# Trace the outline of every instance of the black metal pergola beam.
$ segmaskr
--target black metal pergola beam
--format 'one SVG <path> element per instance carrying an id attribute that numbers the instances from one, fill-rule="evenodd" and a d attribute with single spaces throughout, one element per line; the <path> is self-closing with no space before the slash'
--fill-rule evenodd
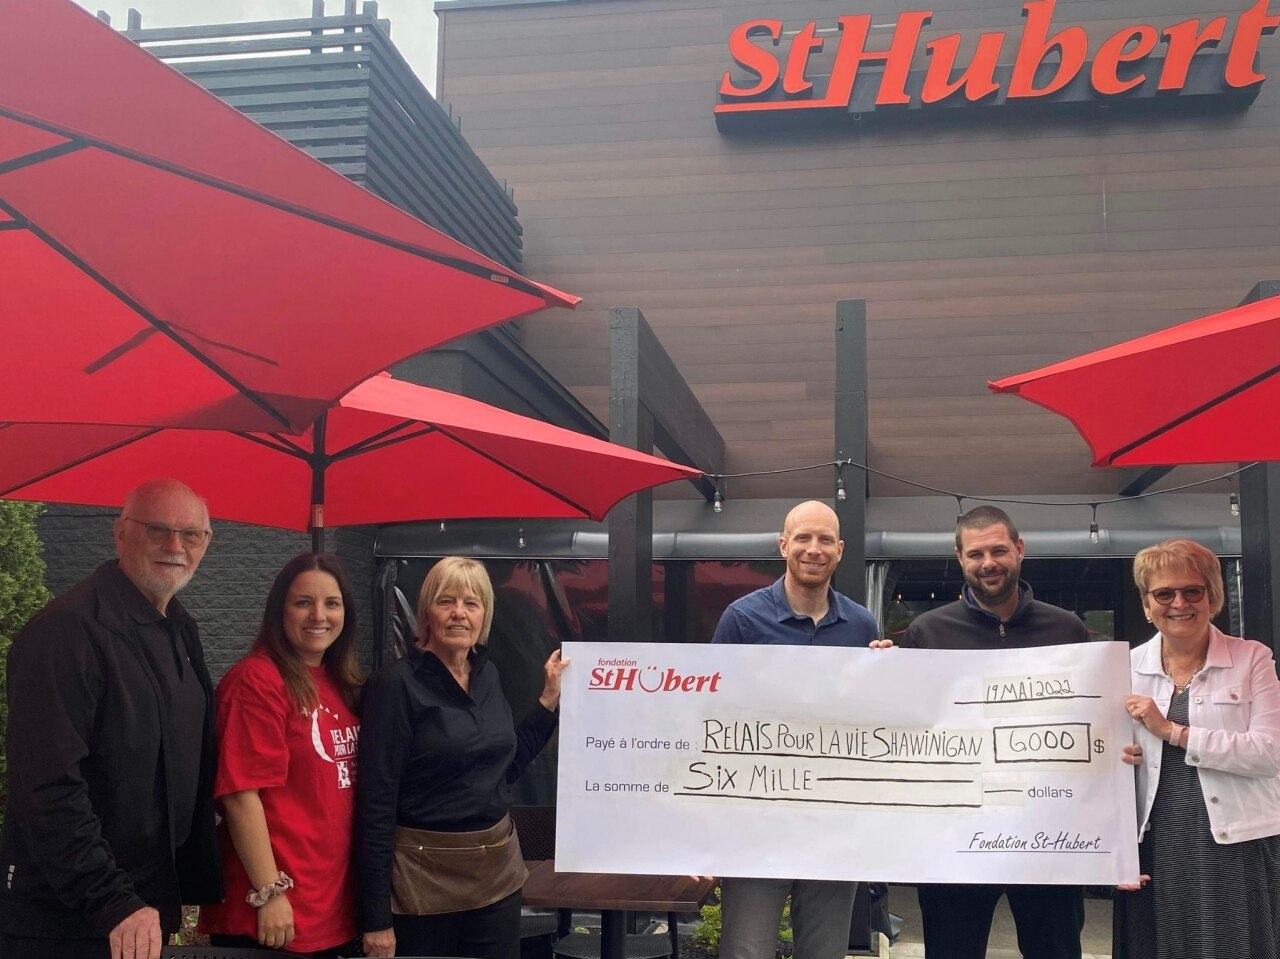
<path id="1" fill-rule="evenodd" d="M 723 474 L 725 467 L 725 441 L 637 307 L 610 309 L 611 346 L 614 357 L 630 364 L 634 361 L 640 399 L 653 418 L 653 445 L 671 460 L 698 468 L 706 474 Z M 704 477 L 690 480 L 708 502 L 712 501 L 716 485 Z"/>
<path id="2" fill-rule="evenodd" d="M 647 453 L 656 446 L 668 458 L 714 475 L 724 473 L 724 440 L 637 307 L 622 307 L 609 309 L 611 368 L 609 440 Z M 652 603 L 652 547 L 653 519 L 652 492 L 645 491 L 622 500 L 608 515 L 609 551 L 609 637 L 616 641 L 652 641 L 654 637 Z M 692 481 L 709 502 L 715 494 L 715 485 L 704 478 Z M 674 577 L 668 586 L 677 590 L 687 577 Z M 686 637 L 666 635 L 667 640 L 681 641 Z M 669 617 L 668 630 L 676 622 Z"/>
<path id="3" fill-rule="evenodd" d="M 1117 471 L 1117 480 L 1118 496 L 1137 496 L 1147 491 L 1157 482 L 1172 471 L 1176 467 L 1170 466 L 1152 466 L 1150 467 L 1130 467 L 1122 468 Z"/>
<path id="4" fill-rule="evenodd" d="M 1244 636 L 1275 649 L 1276 610 L 1280 603 L 1280 462 L 1262 462 L 1240 474 L 1242 618 Z M 1245 305 L 1280 294 L 1280 279 L 1258 282 L 1239 305 Z"/>

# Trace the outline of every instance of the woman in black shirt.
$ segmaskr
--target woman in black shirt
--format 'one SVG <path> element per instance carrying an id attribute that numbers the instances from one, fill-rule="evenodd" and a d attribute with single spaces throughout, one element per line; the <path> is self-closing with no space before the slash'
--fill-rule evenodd
<path id="1" fill-rule="evenodd" d="M 361 775 L 357 802 L 362 921 L 365 955 L 466 956 L 475 959 L 519 959 L 520 889 L 527 875 L 509 816 L 510 787 L 555 730 L 564 662 L 556 650 L 545 663 L 544 691 L 528 717 L 517 729 L 484 644 L 493 619 L 493 589 L 484 566 L 476 560 L 451 556 L 435 564 L 424 582 L 417 604 L 418 640 L 405 658 L 384 668 L 367 683 L 359 753 Z"/>

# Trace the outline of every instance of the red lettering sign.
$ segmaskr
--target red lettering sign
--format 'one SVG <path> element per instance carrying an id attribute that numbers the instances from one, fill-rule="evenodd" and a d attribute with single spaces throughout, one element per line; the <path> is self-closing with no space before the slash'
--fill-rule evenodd
<path id="1" fill-rule="evenodd" d="M 718 693 L 721 676 L 719 672 L 708 674 L 681 674 L 673 668 L 653 666 L 643 667 L 634 666 L 629 668 L 607 668 L 597 667 L 592 669 L 588 690 L 597 691 L 642 691 L 648 693 L 688 693 Z"/>
<path id="2" fill-rule="evenodd" d="M 962 35 L 945 34 L 923 44 L 928 63 L 924 71 L 911 72 L 924 27 L 933 20 L 933 11 L 909 11 L 898 15 L 886 49 L 867 49 L 872 20 L 868 14 L 837 16 L 838 37 L 829 41 L 820 34 L 816 20 L 807 22 L 794 34 L 784 59 L 772 49 L 781 46 L 784 33 L 782 20 L 755 20 L 739 25 L 729 37 L 729 52 L 736 65 L 755 79 L 745 85 L 727 71 L 720 82 L 716 114 L 829 110 L 850 111 L 857 100 L 875 107 L 915 107 L 963 100 L 969 102 L 1050 101 L 1071 85 L 1098 100 L 1149 92 L 1184 92 L 1197 54 L 1218 44 L 1226 34 L 1228 17 L 1185 20 L 1160 29 L 1144 24 L 1123 27 L 1102 41 L 1092 62 L 1088 62 L 1089 37 L 1083 27 L 1075 25 L 1053 30 L 1054 0 L 1029 0 L 1022 7 L 1025 23 L 1007 68 L 998 65 L 1008 37 L 1005 32 L 981 33 L 967 65 L 957 70 Z M 1280 28 L 1280 15 L 1269 14 L 1268 0 L 1259 0 L 1238 16 L 1227 56 L 1218 58 L 1217 92 L 1255 90 L 1267 77 L 1255 67 L 1261 38 Z M 831 69 L 824 86 L 810 75 L 810 61 L 830 41 L 834 47 Z M 881 69 L 867 72 L 864 82 L 876 82 L 873 100 L 868 90 L 858 95 L 854 89 L 866 65 Z M 1163 57 L 1152 56 L 1160 44 L 1166 46 Z M 754 41 L 761 36 L 771 40 L 768 48 Z"/>

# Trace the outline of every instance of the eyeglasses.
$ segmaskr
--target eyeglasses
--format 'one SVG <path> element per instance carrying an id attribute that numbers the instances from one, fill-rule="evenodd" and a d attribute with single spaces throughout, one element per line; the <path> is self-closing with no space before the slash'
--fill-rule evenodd
<path id="1" fill-rule="evenodd" d="M 144 522 L 128 517 L 121 517 L 127 521 L 143 526 L 146 535 L 151 544 L 167 544 L 174 535 L 178 536 L 183 546 L 189 548 L 198 548 L 204 546 L 211 536 L 211 530 L 192 527 L 180 529 L 171 528 L 161 524 Z"/>
<path id="2" fill-rule="evenodd" d="M 1198 602 L 1205 597 L 1207 590 L 1206 586 L 1195 585 L 1186 587 L 1174 588 L 1161 588 L 1147 591 L 1147 595 L 1151 596 L 1159 605 L 1168 606 L 1174 601 L 1176 595 L 1181 594 L 1185 602 L 1193 604 Z"/>

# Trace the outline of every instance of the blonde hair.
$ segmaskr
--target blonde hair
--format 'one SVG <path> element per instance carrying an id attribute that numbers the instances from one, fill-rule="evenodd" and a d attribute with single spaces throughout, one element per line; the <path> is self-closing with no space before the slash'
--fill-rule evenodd
<path id="1" fill-rule="evenodd" d="M 1213 552 L 1199 543 L 1185 539 L 1172 539 L 1147 547 L 1136 554 L 1134 561 L 1134 580 L 1145 604 L 1148 585 L 1154 575 L 1164 572 L 1189 570 L 1199 574 L 1205 580 L 1212 613 L 1215 617 L 1222 610 L 1225 600 L 1225 592 L 1219 560 Z"/>
<path id="2" fill-rule="evenodd" d="M 486 643 L 493 620 L 494 596 L 493 588 L 485 566 L 480 561 L 466 557 L 450 556 L 442 559 L 429 571 L 420 591 L 416 609 L 418 636 L 421 643 L 429 640 L 429 609 L 443 593 L 471 591 L 480 600 L 484 609 L 483 625 L 477 642 Z"/>

